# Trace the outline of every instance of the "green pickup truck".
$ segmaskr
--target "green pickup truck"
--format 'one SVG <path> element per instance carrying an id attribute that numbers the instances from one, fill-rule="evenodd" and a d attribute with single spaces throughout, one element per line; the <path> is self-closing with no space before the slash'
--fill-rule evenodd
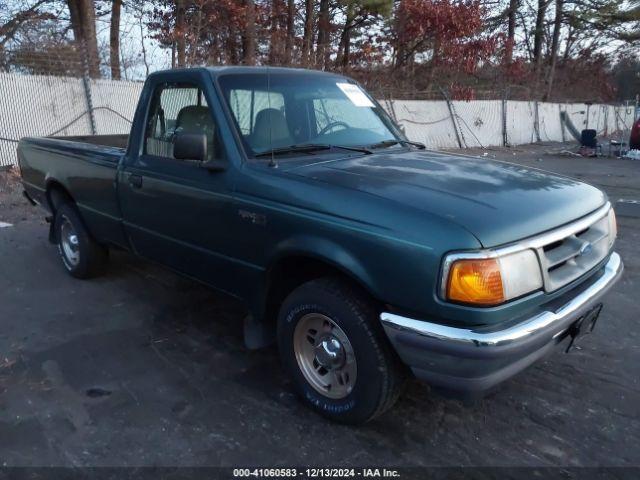
<path id="1" fill-rule="evenodd" d="M 249 312 L 245 320 L 245 342 L 253 349 L 277 341 L 284 365 L 297 392 L 308 405 L 333 420 L 361 424 L 391 407 L 411 374 L 440 390 L 466 397 L 480 396 L 558 347 L 568 349 L 579 336 L 592 331 L 601 308 L 601 298 L 622 274 L 623 264 L 613 249 L 616 233 L 615 214 L 604 192 L 576 180 L 517 165 L 426 150 L 424 145 L 409 141 L 374 99 L 352 80 L 336 74 L 285 68 L 220 67 L 173 70 L 151 74 L 145 83 L 129 135 L 21 139 L 17 150 L 26 197 L 51 211 L 50 241 L 57 245 L 64 267 L 75 277 L 88 278 L 103 272 L 110 248 L 125 249 L 243 300 Z"/>

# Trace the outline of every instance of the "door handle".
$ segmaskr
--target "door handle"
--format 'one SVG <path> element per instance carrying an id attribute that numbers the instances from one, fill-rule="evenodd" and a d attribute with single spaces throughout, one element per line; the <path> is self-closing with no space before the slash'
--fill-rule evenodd
<path id="1" fill-rule="evenodd" d="M 136 188 L 141 188 L 143 183 L 143 181 L 142 176 L 134 174 L 130 174 L 128 178 L 128 181 L 131 187 Z"/>

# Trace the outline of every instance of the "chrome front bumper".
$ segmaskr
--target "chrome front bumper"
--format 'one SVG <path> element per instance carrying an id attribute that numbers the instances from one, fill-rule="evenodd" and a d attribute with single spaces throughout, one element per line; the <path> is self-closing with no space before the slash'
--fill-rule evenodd
<path id="1" fill-rule="evenodd" d="M 601 270 L 586 288 L 577 287 L 578 293 L 565 303 L 552 309 L 546 309 L 528 318 L 518 320 L 507 325 L 477 328 L 458 328 L 404 317 L 391 313 L 382 313 L 380 317 L 385 331 L 402 360 L 413 370 L 417 377 L 435 386 L 463 393 L 480 393 L 511 377 L 545 355 L 566 338 L 568 328 L 599 302 L 601 298 L 622 275 L 623 264 L 619 255 L 614 252 Z"/>

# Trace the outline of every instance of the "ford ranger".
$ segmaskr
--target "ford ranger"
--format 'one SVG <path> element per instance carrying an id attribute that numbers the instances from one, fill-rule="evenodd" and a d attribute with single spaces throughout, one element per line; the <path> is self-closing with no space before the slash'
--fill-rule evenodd
<path id="1" fill-rule="evenodd" d="M 120 248 L 165 266 L 242 300 L 248 306 L 244 339 L 250 348 L 277 342 L 284 366 L 303 402 L 324 415 L 340 422 L 360 423 L 378 416 L 393 404 L 410 374 L 444 391 L 470 397 L 481 395 L 557 348 L 568 350 L 575 340 L 594 329 L 604 295 L 622 274 L 623 264 L 614 249 L 616 216 L 604 192 L 574 179 L 508 163 L 426 150 L 422 144 L 409 141 L 376 101 L 354 81 L 341 75 L 306 70 L 262 67 L 216 67 L 155 72 L 146 79 L 129 135 L 21 139 L 17 150 L 26 197 L 50 210 L 50 240 L 56 245 L 65 270 L 82 280 L 103 273 L 109 249 Z"/>

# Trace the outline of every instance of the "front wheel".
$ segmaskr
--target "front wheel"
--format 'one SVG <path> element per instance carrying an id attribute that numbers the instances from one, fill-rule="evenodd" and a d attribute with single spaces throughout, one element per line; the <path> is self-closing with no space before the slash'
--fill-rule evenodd
<path id="1" fill-rule="evenodd" d="M 293 380 L 294 387 L 301 398 L 316 411 L 333 420 L 345 423 L 363 423 L 376 417 L 392 406 L 399 394 L 405 378 L 404 368 L 390 347 L 377 317 L 375 308 L 366 296 L 348 283 L 338 278 L 327 277 L 306 283 L 294 290 L 283 303 L 278 320 L 278 343 L 283 363 Z"/>
<path id="2" fill-rule="evenodd" d="M 75 206 L 71 204 L 63 204 L 56 209 L 54 224 L 54 232 L 61 260 L 67 271 L 74 277 L 84 279 L 99 275 L 104 269 L 108 255 L 108 250 L 103 246 L 99 244 L 92 238 L 84 224 Z"/>

